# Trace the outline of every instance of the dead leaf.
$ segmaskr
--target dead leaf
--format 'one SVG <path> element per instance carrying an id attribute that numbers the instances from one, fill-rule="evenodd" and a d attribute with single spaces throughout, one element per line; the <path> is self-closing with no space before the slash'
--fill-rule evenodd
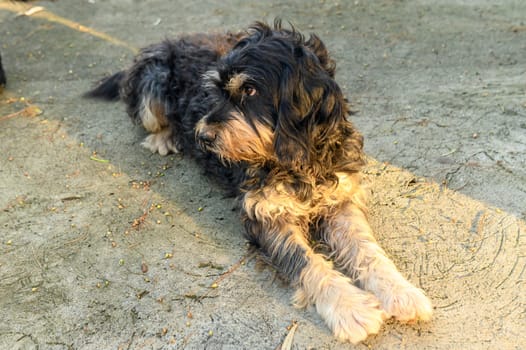
<path id="1" fill-rule="evenodd" d="M 41 109 L 36 106 L 32 105 L 31 105 L 25 108 L 25 114 L 30 117 L 35 117 L 42 114 L 43 113 Z"/>

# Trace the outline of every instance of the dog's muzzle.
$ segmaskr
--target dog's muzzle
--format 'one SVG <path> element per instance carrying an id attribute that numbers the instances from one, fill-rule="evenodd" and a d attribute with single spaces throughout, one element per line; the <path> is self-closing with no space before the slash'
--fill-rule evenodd
<path id="1" fill-rule="evenodd" d="M 215 139 L 216 141 L 217 135 L 215 131 L 214 131 L 206 125 L 205 121 L 206 115 L 197 124 L 195 130 L 195 137 L 197 142 L 201 148 L 205 149 L 209 149 L 213 146 Z"/>

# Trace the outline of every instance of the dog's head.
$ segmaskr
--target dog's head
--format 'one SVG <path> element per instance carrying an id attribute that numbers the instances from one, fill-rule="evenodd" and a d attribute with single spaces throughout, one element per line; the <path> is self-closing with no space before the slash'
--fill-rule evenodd
<path id="1" fill-rule="evenodd" d="M 307 40 L 294 29 L 283 29 L 277 21 L 273 28 L 261 23 L 256 23 L 231 51 L 222 58 L 216 69 L 207 72 L 204 78 L 206 88 L 215 100 L 214 108 L 197 125 L 196 136 L 202 147 L 217 154 L 220 158 L 230 161 L 242 161 L 259 164 L 268 163 L 294 171 L 304 171 L 317 167 L 332 167 L 338 158 L 348 158 L 349 152 L 354 153 L 353 159 L 361 158 L 362 139 L 347 120 L 348 110 L 346 101 L 334 78 L 335 66 L 321 40 L 314 34 Z"/>

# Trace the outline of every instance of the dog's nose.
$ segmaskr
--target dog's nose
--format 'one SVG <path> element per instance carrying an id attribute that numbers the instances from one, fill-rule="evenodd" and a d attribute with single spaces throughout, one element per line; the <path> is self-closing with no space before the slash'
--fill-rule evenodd
<path id="1" fill-rule="evenodd" d="M 206 145 L 211 145 L 216 138 L 217 136 L 215 132 L 211 130 L 202 130 L 204 131 L 200 131 L 198 134 L 199 141 Z"/>

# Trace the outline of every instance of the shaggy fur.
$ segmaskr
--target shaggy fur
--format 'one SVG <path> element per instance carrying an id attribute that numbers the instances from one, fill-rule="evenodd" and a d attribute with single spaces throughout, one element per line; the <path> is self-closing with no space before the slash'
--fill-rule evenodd
<path id="1" fill-rule="evenodd" d="M 284 29 L 278 21 L 273 27 L 258 22 L 243 33 L 219 35 L 192 35 L 150 46 L 142 50 L 130 68 L 103 80 L 87 96 L 125 102 L 129 115 L 151 133 L 143 143 L 146 148 L 164 155 L 170 152 L 182 152 L 197 159 L 207 171 L 240 197 L 242 220 L 246 229 L 246 236 L 289 281 L 295 290 L 293 301 L 297 307 L 313 305 L 339 340 L 356 343 L 378 332 L 384 319 L 392 317 L 404 322 L 431 319 L 432 307 L 426 296 L 401 275 L 374 238 L 366 217 L 365 193 L 360 184 L 360 170 L 364 163 L 362 136 L 348 120 L 349 109 L 341 90 L 334 79 L 335 66 L 321 40 L 315 34 L 306 39 L 294 29 Z M 330 249 L 329 257 L 316 252 L 311 245 L 312 240 L 323 241 Z"/>

